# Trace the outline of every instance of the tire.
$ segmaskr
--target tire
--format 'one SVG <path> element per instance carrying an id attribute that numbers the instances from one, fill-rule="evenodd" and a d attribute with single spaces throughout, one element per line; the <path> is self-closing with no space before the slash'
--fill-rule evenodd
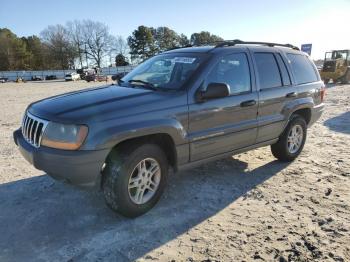
<path id="1" fill-rule="evenodd" d="M 294 160 L 301 152 L 304 146 L 306 140 L 307 132 L 307 125 L 305 119 L 299 115 L 293 114 L 287 126 L 277 142 L 271 146 L 271 151 L 274 157 L 281 161 L 285 162 L 289 162 Z M 302 138 L 289 138 L 292 139 L 297 140 L 298 147 L 289 147 L 293 143 L 288 143 L 288 137 L 292 136 L 293 128 L 296 128 L 293 130 L 299 130 L 302 134 Z"/>
<path id="2" fill-rule="evenodd" d="M 350 71 L 349 68 L 347 72 L 341 79 L 341 83 L 344 84 L 350 84 Z"/>
<path id="3" fill-rule="evenodd" d="M 154 144 L 143 144 L 133 149 L 125 150 L 116 150 L 111 153 L 107 160 L 103 175 L 102 187 L 106 203 L 111 209 L 126 217 L 134 218 L 143 214 L 150 210 L 159 200 L 163 192 L 167 182 L 168 166 L 168 161 L 160 147 Z M 158 165 L 159 171 L 152 173 L 153 164 Z M 142 166 L 147 169 L 141 169 L 143 160 L 146 163 Z M 141 193 L 142 189 L 144 193 L 140 198 Z M 151 186 L 151 180 L 153 185 Z"/>

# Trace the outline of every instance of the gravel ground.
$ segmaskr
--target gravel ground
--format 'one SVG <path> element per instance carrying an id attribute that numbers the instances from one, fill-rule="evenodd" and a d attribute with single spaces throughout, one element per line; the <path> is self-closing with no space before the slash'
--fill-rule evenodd
<path id="1" fill-rule="evenodd" d="M 318 122 L 309 129 L 307 142 L 303 152 L 297 160 L 290 164 L 280 163 L 273 158 L 268 147 L 259 149 L 207 164 L 192 170 L 171 175 L 168 187 L 160 202 L 148 213 L 136 219 L 126 219 L 110 211 L 105 205 L 100 192 L 86 192 L 56 181 L 29 165 L 21 156 L 12 140 L 12 133 L 20 124 L 23 112 L 30 102 L 53 95 L 100 84 L 79 82 L 71 83 L 57 82 L 12 83 L 0 84 L 0 102 L 1 106 L 0 135 L 0 261 L 214 261 L 350 261 L 350 114 L 350 86 L 334 86 L 327 90 L 326 112 Z"/>

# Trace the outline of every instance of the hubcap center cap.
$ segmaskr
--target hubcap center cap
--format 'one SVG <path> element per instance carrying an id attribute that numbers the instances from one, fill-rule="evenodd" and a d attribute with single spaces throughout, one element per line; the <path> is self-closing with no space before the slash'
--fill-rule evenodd
<path id="1" fill-rule="evenodd" d="M 141 177 L 141 184 L 146 185 L 149 179 L 147 178 L 147 174 L 145 174 L 145 175 Z"/>

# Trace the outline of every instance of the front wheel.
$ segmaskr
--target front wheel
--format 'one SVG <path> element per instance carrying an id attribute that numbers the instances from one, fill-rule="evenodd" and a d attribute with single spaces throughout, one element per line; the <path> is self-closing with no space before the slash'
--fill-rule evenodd
<path id="1" fill-rule="evenodd" d="M 291 119 L 286 128 L 280 137 L 277 143 L 271 145 L 271 149 L 272 153 L 275 157 L 281 161 L 293 161 L 301 152 L 304 146 L 306 138 L 307 132 L 307 125 L 303 117 L 296 115 L 292 115 Z"/>
<path id="2" fill-rule="evenodd" d="M 168 162 L 163 151 L 157 145 L 151 144 L 144 144 L 132 150 L 116 150 L 111 153 L 107 160 L 105 168 L 103 172 L 103 191 L 107 205 L 115 211 L 127 217 L 136 217 L 145 213 L 153 207 L 159 200 L 164 190 L 166 184 L 168 169 Z"/>

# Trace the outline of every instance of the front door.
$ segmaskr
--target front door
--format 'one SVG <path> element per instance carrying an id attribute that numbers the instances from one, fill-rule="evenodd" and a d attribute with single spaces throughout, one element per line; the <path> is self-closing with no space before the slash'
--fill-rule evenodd
<path id="1" fill-rule="evenodd" d="M 251 81 L 253 77 L 247 53 L 241 51 L 219 57 L 206 77 L 202 85 L 204 88 L 210 83 L 225 83 L 229 85 L 230 89 L 230 96 L 222 98 L 213 99 L 202 102 L 197 102 L 194 100 L 189 102 L 189 125 L 190 153 L 191 161 L 194 161 L 217 155 L 254 144 L 257 136 L 257 119 L 258 97 L 257 93 Z"/>

